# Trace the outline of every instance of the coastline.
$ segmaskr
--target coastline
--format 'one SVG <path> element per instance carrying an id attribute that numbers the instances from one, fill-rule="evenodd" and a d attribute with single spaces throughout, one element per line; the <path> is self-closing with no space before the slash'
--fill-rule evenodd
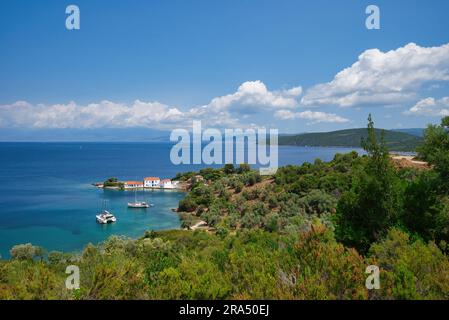
<path id="1" fill-rule="evenodd" d="M 79 145 L 75 143 L 9 143 L 0 145 L 5 155 L 2 168 L 4 174 L 16 173 L 15 168 L 17 161 L 26 161 L 27 166 L 22 168 L 18 174 L 29 176 L 28 180 L 13 179 L 18 182 L 12 185 L 12 190 L 28 190 L 28 197 L 18 205 L 2 207 L 1 224 L 8 232 L 1 235 L 0 240 L 3 244 L 1 253 L 3 258 L 8 257 L 11 246 L 30 242 L 48 249 L 69 252 L 73 252 L 72 248 L 79 250 L 89 243 L 99 243 L 114 234 L 138 239 L 147 230 L 181 230 L 180 212 L 172 210 L 185 195 L 187 188 L 166 189 L 158 187 L 154 188 L 121 189 L 116 187 L 94 188 L 95 184 L 107 177 L 115 176 L 126 177 L 142 177 L 149 171 L 148 162 L 152 161 L 151 171 L 166 177 L 175 177 L 178 172 L 190 172 L 190 167 L 171 165 L 163 156 L 168 149 L 168 144 L 136 143 L 88 143 Z M 280 146 L 280 166 L 301 164 L 305 162 L 311 162 L 317 157 L 330 162 L 336 153 L 343 153 L 351 151 L 343 147 L 335 148 L 307 148 L 287 146 Z M 156 206 L 148 215 L 134 209 L 131 213 L 125 208 L 127 201 L 133 201 L 135 190 L 155 199 Z M 114 226 L 96 226 L 95 215 L 101 210 L 103 199 L 107 200 L 109 209 L 118 217 L 119 223 Z M 16 203 L 17 192 L 10 192 L 11 185 L 4 186 L 4 201 Z M 129 166 L 122 155 L 140 153 L 141 156 Z M 34 204 L 32 211 L 28 206 L 29 202 Z M 33 219 L 27 219 L 29 214 L 33 214 Z M 50 154 L 53 161 L 47 161 Z M 126 190 L 131 192 L 113 192 Z M 199 166 L 195 172 L 203 168 Z M 56 239 L 62 243 L 56 244 Z"/>
<path id="2" fill-rule="evenodd" d="M 157 190 L 164 191 L 183 192 L 187 192 L 187 187 L 183 186 L 183 187 L 170 188 L 158 187 L 140 187 L 130 188 L 132 187 L 123 188 L 116 186 L 104 186 L 103 184 L 99 183 L 92 183 L 91 185 L 99 189 L 109 190 L 122 191 L 159 191 Z"/>

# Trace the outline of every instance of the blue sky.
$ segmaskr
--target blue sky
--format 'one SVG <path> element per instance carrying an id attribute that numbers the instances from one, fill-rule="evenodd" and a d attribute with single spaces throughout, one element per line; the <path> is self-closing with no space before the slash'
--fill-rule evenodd
<path id="1" fill-rule="evenodd" d="M 0 127 L 18 129 L 28 127 L 40 128 L 145 127 L 168 129 L 184 125 L 194 119 L 206 121 L 209 126 L 262 126 L 278 128 L 282 132 L 327 131 L 337 129 L 365 126 L 368 113 L 372 113 L 378 126 L 386 128 L 424 127 L 429 122 L 435 122 L 449 111 L 449 48 L 449 2 L 444 0 L 422 1 L 333 1 L 201 0 L 103 1 L 97 0 L 45 1 L 3 0 L 0 5 Z M 65 27 L 65 7 L 70 4 L 78 5 L 81 12 L 81 29 L 69 31 Z M 365 8 L 370 4 L 376 4 L 381 10 L 381 30 L 365 29 Z M 331 83 L 338 73 L 356 63 L 365 51 L 364 59 L 337 82 Z"/>

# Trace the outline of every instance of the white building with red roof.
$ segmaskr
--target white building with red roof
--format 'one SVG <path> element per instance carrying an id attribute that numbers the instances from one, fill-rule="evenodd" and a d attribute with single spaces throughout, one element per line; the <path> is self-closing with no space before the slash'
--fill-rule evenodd
<path id="1" fill-rule="evenodd" d="M 151 188 L 160 187 L 161 179 L 158 177 L 148 177 L 144 178 L 144 187 L 149 188 Z"/>
<path id="2" fill-rule="evenodd" d="M 171 189 L 175 188 L 175 187 L 170 179 L 162 179 L 160 183 L 160 187 L 166 189 Z"/>

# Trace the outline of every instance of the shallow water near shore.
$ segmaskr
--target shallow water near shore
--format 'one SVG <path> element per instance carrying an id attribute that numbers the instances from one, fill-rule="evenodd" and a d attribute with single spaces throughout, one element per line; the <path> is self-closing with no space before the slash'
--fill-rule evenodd
<path id="1" fill-rule="evenodd" d="M 127 202 L 134 200 L 134 191 L 103 190 L 93 187 L 90 183 L 103 181 L 110 177 L 116 177 L 122 180 L 140 180 L 147 176 L 158 176 L 162 178 L 172 178 L 179 172 L 198 170 L 203 165 L 181 166 L 173 165 L 170 160 L 170 143 L 72 143 L 0 143 L 0 253 L 3 258 L 9 257 L 9 250 L 13 245 L 30 242 L 36 245 L 43 246 L 46 250 L 75 251 L 81 250 L 88 242 L 97 243 L 114 234 L 136 238 L 142 236 L 145 230 L 160 230 L 180 228 L 179 216 L 171 211 L 186 194 L 181 192 L 159 190 L 137 191 L 137 199 L 155 204 L 147 209 L 127 209 Z M 307 161 L 312 163 L 316 157 L 328 162 L 335 154 L 349 152 L 353 148 L 285 147 L 279 147 L 279 165 L 300 164 Z M 100 225 L 96 223 L 95 216 L 102 208 L 105 200 L 108 209 L 116 215 L 117 223 L 108 225 Z"/>

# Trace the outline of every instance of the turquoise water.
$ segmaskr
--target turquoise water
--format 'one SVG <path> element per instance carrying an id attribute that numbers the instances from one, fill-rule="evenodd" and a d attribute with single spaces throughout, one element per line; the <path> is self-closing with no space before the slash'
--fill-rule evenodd
<path id="1" fill-rule="evenodd" d="M 158 176 L 162 178 L 173 178 L 177 172 L 197 170 L 202 165 L 188 166 L 176 166 L 171 163 L 169 157 L 171 145 L 167 143 L 0 143 L 0 253 L 3 258 L 9 257 L 9 249 L 15 244 L 32 242 L 49 250 L 74 251 L 81 250 L 88 242 L 97 243 L 114 234 L 135 237 L 141 236 L 145 230 L 157 230 L 179 228 L 180 224 L 178 216 L 171 211 L 185 195 L 183 193 L 170 191 L 138 191 L 138 199 L 154 203 L 154 207 L 147 209 L 127 209 L 127 202 L 134 199 L 134 191 L 97 190 L 91 183 L 105 180 L 109 177 L 117 177 L 123 180 L 139 180 L 147 176 Z M 279 147 L 279 165 L 298 164 L 320 158 L 326 161 L 332 159 L 336 152 L 344 153 L 352 150 L 343 148 L 321 148 Z M 101 225 L 96 223 L 95 216 L 101 209 L 105 199 L 109 210 L 115 214 L 118 220 L 115 224 Z"/>

